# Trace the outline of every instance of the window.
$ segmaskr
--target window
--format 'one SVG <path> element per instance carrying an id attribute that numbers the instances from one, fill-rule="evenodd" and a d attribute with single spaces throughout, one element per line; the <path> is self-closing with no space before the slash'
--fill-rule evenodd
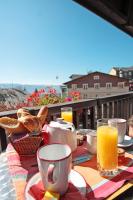
<path id="1" fill-rule="evenodd" d="M 97 75 L 93 77 L 95 81 L 96 80 L 99 80 L 99 75 Z"/>
<path id="2" fill-rule="evenodd" d="M 108 89 L 112 88 L 112 83 L 108 83 L 110 82 L 106 83 L 106 88 Z"/>
<path id="3" fill-rule="evenodd" d="M 100 87 L 100 83 L 94 83 L 94 87 L 95 89 L 99 89 Z"/>
<path id="4" fill-rule="evenodd" d="M 87 99 L 87 94 L 84 94 L 83 97 L 85 99 Z"/>
<path id="5" fill-rule="evenodd" d="M 72 88 L 73 90 L 77 89 L 77 84 L 72 84 Z"/>
<path id="6" fill-rule="evenodd" d="M 130 77 L 132 74 L 132 72 L 130 71 L 128 73 Z"/>
<path id="7" fill-rule="evenodd" d="M 122 77 L 123 77 L 123 72 L 121 71 L 119 71 L 119 76 Z"/>
<path id="8" fill-rule="evenodd" d="M 124 88 L 124 82 L 118 82 L 118 87 L 120 88 Z"/>
<path id="9" fill-rule="evenodd" d="M 83 89 L 88 89 L 88 84 L 83 84 Z"/>

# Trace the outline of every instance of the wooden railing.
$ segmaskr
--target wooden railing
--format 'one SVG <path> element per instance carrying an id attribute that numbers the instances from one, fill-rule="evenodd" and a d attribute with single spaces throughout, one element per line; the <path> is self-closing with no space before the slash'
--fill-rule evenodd
<path id="1" fill-rule="evenodd" d="M 78 101 L 72 103 L 72 102 L 60 104 L 48 105 L 48 107 L 49 111 L 47 121 L 53 120 L 57 117 L 60 117 L 60 113 L 61 107 L 66 106 L 71 106 L 73 109 L 73 122 L 76 128 L 88 128 L 95 129 L 96 127 L 96 123 L 97 119 L 102 118 L 113 118 L 115 117 L 128 119 L 133 113 L 133 92 L 123 94 L 104 97 L 94 99 L 90 99 Z M 4 129 L 0 128 L 0 134 L 1 148 L 2 152 L 6 147 L 7 143 L 6 137 Z M 5 111 L 7 112 L 2 112 L 0 113 L 0 117 L 6 116 L 11 117 L 17 117 L 16 115 L 16 111 Z M 36 115 L 37 114 L 40 107 L 35 107 L 33 108 L 29 108 L 30 112 L 34 115 Z"/>

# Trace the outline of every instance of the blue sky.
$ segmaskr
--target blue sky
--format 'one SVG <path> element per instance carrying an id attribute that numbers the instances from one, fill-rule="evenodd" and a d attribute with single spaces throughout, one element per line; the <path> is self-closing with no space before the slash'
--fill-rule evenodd
<path id="1" fill-rule="evenodd" d="M 28 84 L 57 84 L 65 82 L 69 80 L 69 76 L 74 73 L 81 74 L 85 74 L 89 71 L 102 71 L 108 73 L 112 66 L 124 67 L 129 66 L 133 66 L 133 39 L 129 36 L 94 14 L 71 0 L 1 0 L 0 5 L 0 82 L 4 83 L 10 82 Z M 58 81 L 56 78 L 58 76 Z"/>

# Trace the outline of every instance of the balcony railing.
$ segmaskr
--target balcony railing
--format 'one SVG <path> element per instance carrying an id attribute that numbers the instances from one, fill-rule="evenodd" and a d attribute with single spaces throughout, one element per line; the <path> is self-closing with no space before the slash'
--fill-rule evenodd
<path id="1" fill-rule="evenodd" d="M 104 97 L 94 99 L 90 99 L 73 102 L 59 104 L 49 105 L 48 106 L 49 111 L 47 121 L 53 120 L 57 118 L 55 117 L 60 117 L 60 113 L 61 107 L 66 106 L 71 106 L 73 109 L 73 122 L 76 128 L 88 128 L 95 129 L 96 127 L 96 120 L 100 118 L 113 118 L 115 117 L 128 119 L 133 113 L 133 92 L 123 94 Z M 4 129 L 0 128 L 1 151 L 5 150 L 5 149 L 7 145 L 7 141 Z M 0 117 L 6 116 L 11 117 L 17 117 L 16 115 L 16 111 L 5 111 L 7 112 L 2 112 L 0 113 Z M 29 109 L 33 115 L 37 114 L 40 107 L 36 107 L 32 108 L 29 108 Z"/>

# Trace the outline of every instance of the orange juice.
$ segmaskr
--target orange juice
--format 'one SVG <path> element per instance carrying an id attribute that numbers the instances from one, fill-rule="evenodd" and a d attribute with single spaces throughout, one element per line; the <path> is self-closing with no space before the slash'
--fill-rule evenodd
<path id="1" fill-rule="evenodd" d="M 65 121 L 73 123 L 71 122 L 73 122 L 72 115 L 72 111 L 62 111 L 61 114 L 61 119 L 62 117 Z"/>
<path id="2" fill-rule="evenodd" d="M 97 157 L 99 166 L 101 169 L 110 170 L 116 169 L 118 164 L 118 155 L 117 150 L 118 136 L 118 132 L 116 128 L 107 126 L 108 125 L 102 125 L 104 126 L 99 126 L 97 129 Z"/>

